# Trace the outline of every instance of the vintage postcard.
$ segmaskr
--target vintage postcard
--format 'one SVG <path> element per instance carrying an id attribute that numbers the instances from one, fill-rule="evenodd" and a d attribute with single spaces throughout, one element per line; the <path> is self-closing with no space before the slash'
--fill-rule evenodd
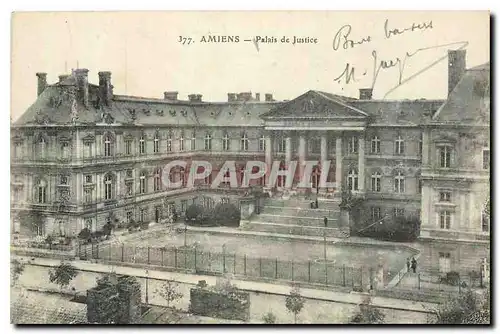
<path id="1" fill-rule="evenodd" d="M 17 12 L 12 14 L 12 94 L 10 143 L 11 323 L 17 324 L 490 324 L 490 13 L 486 11 L 375 11 L 171 12 Z"/>

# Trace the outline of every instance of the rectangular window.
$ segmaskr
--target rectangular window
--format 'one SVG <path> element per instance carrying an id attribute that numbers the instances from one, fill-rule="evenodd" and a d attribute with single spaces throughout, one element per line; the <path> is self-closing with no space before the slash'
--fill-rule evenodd
<path id="1" fill-rule="evenodd" d="M 85 183 L 92 183 L 92 175 L 85 175 Z"/>
<path id="2" fill-rule="evenodd" d="M 146 143 L 144 139 L 145 138 L 141 138 L 139 142 L 139 153 L 141 154 L 145 154 L 146 148 Z"/>
<path id="3" fill-rule="evenodd" d="M 358 137 L 350 137 L 348 141 L 348 152 L 352 154 L 354 154 L 358 153 Z"/>
<path id="4" fill-rule="evenodd" d="M 132 142 L 131 140 L 127 140 L 126 142 L 125 140 L 125 154 L 127 155 L 131 155 L 132 153 Z"/>
<path id="5" fill-rule="evenodd" d="M 84 190 L 85 198 L 85 203 L 91 203 L 93 201 L 92 190 L 93 189 L 87 188 Z"/>
<path id="6" fill-rule="evenodd" d="M 443 191 L 439 193 L 439 201 L 442 202 L 451 202 L 451 192 L 445 191 Z"/>
<path id="7" fill-rule="evenodd" d="M 126 178 L 133 178 L 133 170 L 126 170 Z"/>
<path id="8" fill-rule="evenodd" d="M 278 142 L 278 152 L 283 153 L 285 153 L 286 149 L 286 138 L 280 138 L 280 140 Z"/>
<path id="9" fill-rule="evenodd" d="M 483 149 L 482 155 L 482 159 L 483 163 L 482 165 L 484 170 L 488 170 L 490 167 L 490 150 L 488 149 Z"/>
<path id="10" fill-rule="evenodd" d="M 372 220 L 377 220 L 381 219 L 381 208 L 379 207 L 372 207 L 371 210 L 371 216 Z"/>
<path id="11" fill-rule="evenodd" d="M 397 217 L 403 217 L 405 213 L 405 212 L 404 208 L 394 208 L 394 216 Z"/>
<path id="12" fill-rule="evenodd" d="M 490 217 L 487 213 L 483 212 L 482 213 L 482 220 L 481 218 L 482 226 L 482 232 L 490 232 Z"/>
<path id="13" fill-rule="evenodd" d="M 400 137 L 399 136 L 395 143 L 395 154 L 398 155 L 403 155 L 405 151 L 405 147 L 403 139 Z"/>
<path id="14" fill-rule="evenodd" d="M 155 137 L 154 144 L 154 153 L 159 153 L 159 140 L 156 138 Z"/>
<path id="15" fill-rule="evenodd" d="M 450 229 L 451 225 L 451 216 L 453 214 L 449 211 L 441 211 L 439 215 L 439 220 L 440 228 L 443 229 Z"/>
<path id="16" fill-rule="evenodd" d="M 440 167 L 443 168 L 450 168 L 451 164 L 451 148 L 447 146 L 444 146 L 439 148 L 439 153 Z"/>
<path id="17" fill-rule="evenodd" d="M 93 146 L 92 142 L 84 142 L 84 158 L 88 158 L 93 156 Z"/>
<path id="18" fill-rule="evenodd" d="M 374 154 L 379 154 L 380 152 L 380 140 L 377 136 L 373 138 L 372 137 L 371 144 L 371 153 Z"/>
<path id="19" fill-rule="evenodd" d="M 23 147 L 22 142 L 15 142 L 14 145 L 14 153 L 13 155 L 15 159 L 21 159 L 23 154 Z"/>
<path id="20" fill-rule="evenodd" d="M 140 209 L 139 220 L 141 222 L 145 222 L 146 220 L 146 209 Z"/>
<path id="21" fill-rule="evenodd" d="M 451 254 L 448 252 L 439 252 L 439 271 L 442 273 L 447 273 L 451 271 Z"/>
<path id="22" fill-rule="evenodd" d="M 126 185 L 126 194 L 127 196 L 131 196 L 133 193 L 133 183 L 131 182 L 127 182 Z"/>
<path id="23" fill-rule="evenodd" d="M 179 139 L 179 151 L 182 152 L 185 150 L 184 145 L 184 138 L 182 135 Z"/>
<path id="24" fill-rule="evenodd" d="M 191 151 L 195 151 L 196 149 L 196 138 L 194 133 L 190 141 L 190 149 Z"/>
<path id="25" fill-rule="evenodd" d="M 172 152 L 172 138 L 170 134 L 169 137 L 167 139 L 167 152 Z"/>
<path id="26" fill-rule="evenodd" d="M 69 158 L 69 144 L 67 142 L 63 142 L 62 144 L 61 142 L 61 156 L 64 160 L 65 159 Z"/>
<path id="27" fill-rule="evenodd" d="M 266 139 L 265 137 L 261 137 L 260 139 L 259 137 L 259 150 L 260 152 L 264 152 L 266 149 Z"/>
<path id="28" fill-rule="evenodd" d="M 379 175 L 376 175 L 372 176 L 372 191 L 375 192 L 380 192 L 381 190 L 381 179 Z"/>

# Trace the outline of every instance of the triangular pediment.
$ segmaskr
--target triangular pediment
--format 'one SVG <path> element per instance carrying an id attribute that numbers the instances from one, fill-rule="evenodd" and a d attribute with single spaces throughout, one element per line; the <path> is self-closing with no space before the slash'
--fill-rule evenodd
<path id="1" fill-rule="evenodd" d="M 290 101 L 288 101 L 277 106 L 261 117 L 265 119 L 282 118 L 364 118 L 368 116 L 366 113 L 356 108 L 349 105 L 345 98 L 331 94 L 318 91 L 311 90 Z"/>

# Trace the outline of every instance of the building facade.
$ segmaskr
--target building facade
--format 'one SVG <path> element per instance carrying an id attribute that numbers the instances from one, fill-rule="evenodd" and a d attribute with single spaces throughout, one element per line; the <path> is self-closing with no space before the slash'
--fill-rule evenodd
<path id="1" fill-rule="evenodd" d="M 285 171 L 293 160 L 299 163 L 293 176 L 278 178 L 273 188 L 281 189 L 289 181 L 292 188 L 296 187 L 305 168 L 301 162 L 314 160 L 310 182 L 315 188 L 322 174 L 333 186 L 317 191 L 322 196 L 335 198 L 343 188 L 365 199 L 364 221 L 372 221 L 384 216 L 419 216 L 422 222 L 422 240 L 433 250 L 428 252 L 428 263 L 451 267 L 469 257 L 470 266 L 476 259 L 471 247 L 477 247 L 489 255 L 489 223 L 481 212 L 482 203 L 490 196 L 484 189 L 489 183 L 489 65 L 466 70 L 464 51 L 449 51 L 449 97 L 445 100 L 373 100 L 370 89 L 361 89 L 359 99 L 310 90 L 291 101 L 275 101 L 271 94 L 239 93 L 229 93 L 227 102 L 204 102 L 200 94 L 190 94 L 187 101 L 179 100 L 177 92 L 165 92 L 162 99 L 114 95 L 110 72 L 98 72 L 99 85 L 89 84 L 87 69 L 75 69 L 71 75 L 60 75 L 58 83 L 47 85 L 46 74 L 38 73 L 38 96 L 35 102 L 11 127 L 11 159 L 12 229 L 22 235 L 77 234 L 83 227 L 98 230 L 108 221 L 161 221 L 170 210 L 183 213 L 192 202 L 210 206 L 222 201 L 237 203 L 245 189 L 224 187 L 212 190 L 209 186 L 226 160 L 235 161 L 237 179 L 240 184 L 247 161 L 262 161 L 269 167 L 276 162 Z M 211 161 L 213 167 L 211 175 L 188 186 L 187 181 L 193 160 Z M 175 160 L 186 160 L 188 166 L 173 168 L 168 176 L 162 175 L 165 164 Z M 166 189 L 163 177 L 183 183 L 179 189 Z M 260 179 L 251 181 L 251 185 L 269 185 L 269 174 Z M 482 116 L 471 116 L 478 107 Z"/>

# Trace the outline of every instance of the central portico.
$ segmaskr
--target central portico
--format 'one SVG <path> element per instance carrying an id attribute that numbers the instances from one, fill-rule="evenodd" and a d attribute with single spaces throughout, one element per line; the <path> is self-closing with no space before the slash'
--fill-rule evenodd
<path id="1" fill-rule="evenodd" d="M 285 169 L 293 160 L 298 161 L 292 188 L 296 188 L 299 181 L 302 177 L 306 161 L 318 161 L 318 165 L 312 170 L 313 188 L 318 186 L 318 178 L 325 161 L 331 161 L 330 170 L 327 180 L 330 183 L 335 182 L 335 188 L 319 189 L 320 193 L 330 192 L 340 193 L 342 186 L 344 157 L 354 158 L 357 153 L 357 161 L 349 161 L 350 165 L 356 165 L 357 178 L 349 179 L 351 189 L 360 192 L 364 192 L 365 146 L 364 138 L 368 115 L 362 111 L 346 104 L 343 97 L 316 91 L 309 91 L 297 98 L 281 105 L 262 116 L 265 122 L 266 137 L 265 154 L 265 161 L 269 172 L 272 167 L 274 161 L 279 160 Z M 282 179 L 278 184 L 278 188 L 283 185 Z M 267 174 L 266 185 L 268 180 Z"/>

